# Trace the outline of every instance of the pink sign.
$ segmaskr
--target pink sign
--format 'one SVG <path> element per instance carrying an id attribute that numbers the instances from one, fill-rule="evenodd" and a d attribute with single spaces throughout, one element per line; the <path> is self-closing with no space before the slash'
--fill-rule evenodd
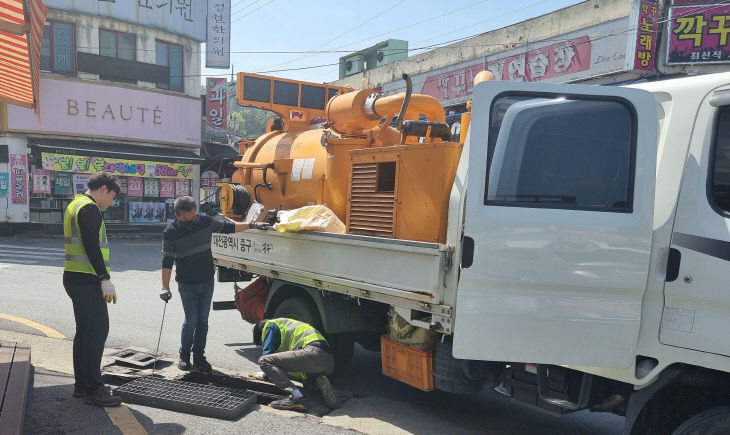
<path id="1" fill-rule="evenodd" d="M 219 178 L 217 173 L 213 171 L 207 171 L 201 174 L 200 188 L 216 188 L 219 181 Z"/>
<path id="2" fill-rule="evenodd" d="M 492 72 L 497 80 L 524 81 L 531 82 L 538 81 L 589 70 L 591 59 L 591 44 L 590 39 L 587 35 L 530 50 L 525 53 L 510 56 L 487 62 L 487 69 Z"/>
<path id="3" fill-rule="evenodd" d="M 175 197 L 175 179 L 160 179 L 160 190 L 159 195 L 160 197 L 169 198 Z"/>
<path id="4" fill-rule="evenodd" d="M 190 195 L 190 181 L 185 179 L 176 179 L 175 182 L 175 196 L 177 197 L 186 196 Z"/>
<path id="5" fill-rule="evenodd" d="M 12 204 L 26 204 L 28 200 L 27 171 L 27 158 L 25 154 L 10 154 L 10 172 L 12 191 Z M 10 108 L 12 105 L 8 105 Z"/>
<path id="6" fill-rule="evenodd" d="M 440 101 L 461 97 L 468 97 L 473 91 L 474 76 L 483 70 L 483 61 L 479 63 L 465 67 L 436 74 L 427 77 L 423 87 L 421 93 L 433 96 Z"/>
<path id="7" fill-rule="evenodd" d="M 206 106 L 206 115 L 208 127 L 214 130 L 227 130 L 227 113 L 226 109 L 227 103 L 227 80 L 224 78 L 206 78 L 207 85 Z"/>
<path id="8" fill-rule="evenodd" d="M 637 28 L 636 51 L 634 65 L 634 69 L 652 71 L 654 68 L 654 57 L 656 44 L 657 24 L 659 13 L 657 4 L 653 1 L 641 0 L 639 7 L 639 18 Z"/>
<path id="9" fill-rule="evenodd" d="M 134 177 L 127 177 L 127 195 L 130 197 L 139 197 L 143 196 L 144 188 L 144 178 Z"/>
<path id="10" fill-rule="evenodd" d="M 34 110 L 11 105 L 7 109 L 8 131 L 41 131 L 45 134 L 57 133 L 84 136 L 197 145 L 201 143 L 200 115 L 201 99 L 116 86 L 78 81 L 59 80 L 44 77 L 40 78 L 40 94 L 42 125 Z"/>
<path id="11" fill-rule="evenodd" d="M 728 43 L 728 35 L 730 31 L 730 21 L 728 17 L 730 13 L 730 5 L 713 5 L 709 7 L 705 5 L 693 7 L 671 7 L 670 12 L 670 29 L 667 47 L 667 64 L 726 63 L 730 60 L 730 47 Z"/>
<path id="12" fill-rule="evenodd" d="M 51 194 L 51 172 L 46 170 L 38 169 L 33 169 L 32 172 L 33 188 L 32 192 L 40 194 Z"/>

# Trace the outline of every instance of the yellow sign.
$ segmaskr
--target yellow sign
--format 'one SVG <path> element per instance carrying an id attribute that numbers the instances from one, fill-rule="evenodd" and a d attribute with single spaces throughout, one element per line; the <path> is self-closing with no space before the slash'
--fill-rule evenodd
<path id="1" fill-rule="evenodd" d="M 190 164 L 154 162 L 149 161 L 73 155 L 49 153 L 43 152 L 42 157 L 42 163 L 43 169 L 57 171 L 80 173 L 89 173 L 106 172 L 112 175 L 121 176 L 164 178 L 179 178 L 192 179 L 194 175 L 194 165 Z"/>

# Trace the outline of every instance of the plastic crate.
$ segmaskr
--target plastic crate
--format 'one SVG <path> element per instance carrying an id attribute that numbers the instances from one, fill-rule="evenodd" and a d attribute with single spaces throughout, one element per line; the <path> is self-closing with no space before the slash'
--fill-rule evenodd
<path id="1" fill-rule="evenodd" d="M 434 390 L 433 364 L 433 351 L 420 351 L 399 343 L 391 339 L 386 335 L 381 335 L 381 355 L 382 373 L 387 376 L 393 378 L 424 391 L 430 391 Z"/>

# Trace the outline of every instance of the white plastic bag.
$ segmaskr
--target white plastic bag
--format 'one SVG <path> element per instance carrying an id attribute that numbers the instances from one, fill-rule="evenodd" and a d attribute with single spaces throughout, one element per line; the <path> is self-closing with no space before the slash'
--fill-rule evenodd
<path id="1" fill-rule="evenodd" d="M 322 205 L 313 205 L 291 210 L 283 210 L 278 212 L 278 217 L 279 223 L 274 225 L 275 229 L 280 232 L 313 231 L 320 231 L 338 233 L 345 233 L 346 227 L 338 217 L 329 209 Z"/>

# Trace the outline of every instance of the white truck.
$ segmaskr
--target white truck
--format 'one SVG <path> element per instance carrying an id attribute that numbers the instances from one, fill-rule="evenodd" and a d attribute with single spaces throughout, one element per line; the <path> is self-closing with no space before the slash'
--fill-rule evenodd
<path id="1" fill-rule="evenodd" d="M 342 359 L 351 354 L 353 340 L 373 349 L 391 307 L 410 323 L 439 333 L 434 366 L 435 388 L 453 392 L 472 392 L 497 383 L 514 398 L 561 413 L 587 409 L 625 415 L 625 434 L 681 434 L 730 433 L 730 137 L 730 72 L 615 87 L 484 81 L 475 87 L 470 123 L 450 195 L 445 244 L 346 234 L 257 231 L 215 236 L 212 245 L 216 266 L 270 278 L 272 285 L 265 308 L 266 317 L 287 315 L 318 322 L 333 339 Z"/>

